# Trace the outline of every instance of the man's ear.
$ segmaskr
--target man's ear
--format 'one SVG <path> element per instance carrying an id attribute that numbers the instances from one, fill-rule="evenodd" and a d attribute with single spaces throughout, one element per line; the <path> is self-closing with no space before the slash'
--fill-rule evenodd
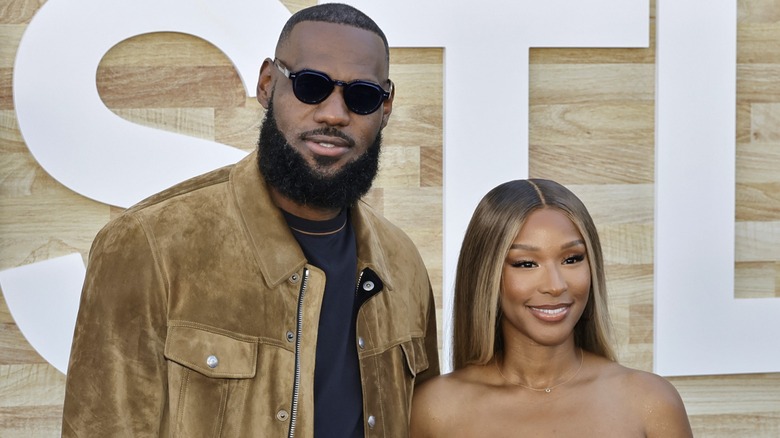
<path id="1" fill-rule="evenodd" d="M 384 129 L 388 123 L 392 109 L 395 91 L 395 85 L 392 81 L 391 86 L 390 94 L 389 98 L 384 101 L 382 107 L 382 119 L 381 128 Z"/>
<path id="2" fill-rule="evenodd" d="M 256 93 L 258 102 L 267 110 L 270 102 L 272 92 L 273 78 L 272 76 L 273 62 L 270 58 L 266 58 L 263 63 L 260 69 Z"/>

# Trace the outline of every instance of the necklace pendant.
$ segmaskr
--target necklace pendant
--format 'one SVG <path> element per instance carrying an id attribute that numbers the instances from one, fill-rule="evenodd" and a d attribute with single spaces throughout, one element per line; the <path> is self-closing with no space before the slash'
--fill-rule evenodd
<path id="1" fill-rule="evenodd" d="M 550 393 L 551 392 L 551 388 L 546 388 L 544 391 L 547 393 Z"/>

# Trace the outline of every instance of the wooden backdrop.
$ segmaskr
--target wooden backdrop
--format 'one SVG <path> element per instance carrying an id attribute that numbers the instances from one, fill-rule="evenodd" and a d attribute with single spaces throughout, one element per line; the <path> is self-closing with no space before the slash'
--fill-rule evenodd
<path id="1" fill-rule="evenodd" d="M 654 44 L 648 49 L 532 49 L 530 72 L 530 175 L 560 180 L 581 195 L 595 217 L 605 247 L 612 309 L 618 334 L 621 359 L 626 365 L 651 371 L 653 329 Z M 100 93 L 107 106 L 122 117 L 138 123 L 223 142 L 249 151 L 254 147 L 263 110 L 254 99 L 246 97 L 241 82 L 227 58 L 213 46 L 197 38 L 172 32 L 133 37 L 112 49 L 102 61 L 97 76 Z M 780 0 L 740 0 L 738 32 L 737 209 L 736 295 L 740 297 L 780 297 L 780 250 L 761 242 L 778 240 L 780 222 Z M 0 134 L 2 187 L 0 191 L 0 270 L 79 251 L 86 258 L 94 233 L 121 210 L 83 198 L 54 181 L 32 158 L 17 127 L 12 96 L 12 68 L 17 46 L 25 27 L 44 0 L 3 0 L 0 6 Z M 398 87 L 396 104 L 386 136 L 380 175 L 369 200 L 412 236 L 425 258 L 441 306 L 442 244 L 442 103 L 443 49 L 392 49 L 391 75 Z M 697 437 L 780 437 L 780 373 L 670 378 L 684 399 Z M 65 378 L 29 347 L 0 298 L 0 437 L 58 437 Z M 316 2 L 312 0 L 283 1 L 292 12 Z M 655 24 L 654 1 L 648 17 Z"/>

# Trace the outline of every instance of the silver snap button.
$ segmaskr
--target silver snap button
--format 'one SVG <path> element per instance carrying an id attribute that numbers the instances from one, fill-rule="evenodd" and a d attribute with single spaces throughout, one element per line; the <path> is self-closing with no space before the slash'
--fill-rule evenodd
<path id="1" fill-rule="evenodd" d="M 364 338 L 360 337 L 358 339 L 358 345 L 360 349 L 364 349 L 365 347 L 365 342 Z"/>
<path id="2" fill-rule="evenodd" d="M 289 417 L 289 415 L 287 411 L 283 410 L 279 410 L 276 415 L 277 420 L 282 421 L 286 421 Z"/>
<path id="3" fill-rule="evenodd" d="M 292 342 L 294 340 L 295 336 L 293 332 L 291 331 L 287 331 L 286 336 L 286 338 L 288 342 Z"/>
<path id="4" fill-rule="evenodd" d="M 369 292 L 373 290 L 375 286 L 373 282 L 371 281 L 366 281 L 365 283 L 364 281 L 362 288 L 363 286 L 364 291 Z"/>
<path id="5" fill-rule="evenodd" d="M 206 362 L 207 366 L 212 369 L 216 368 L 218 366 L 219 362 L 218 358 L 214 355 L 211 355 L 207 357 Z"/>
<path id="6" fill-rule="evenodd" d="M 375 417 L 372 415 L 370 415 L 367 420 L 367 423 L 370 429 L 372 429 L 375 427 L 376 421 Z"/>
<path id="7" fill-rule="evenodd" d="M 296 283 L 299 281 L 300 277 L 297 273 L 295 273 L 290 276 L 289 281 L 292 283 Z"/>

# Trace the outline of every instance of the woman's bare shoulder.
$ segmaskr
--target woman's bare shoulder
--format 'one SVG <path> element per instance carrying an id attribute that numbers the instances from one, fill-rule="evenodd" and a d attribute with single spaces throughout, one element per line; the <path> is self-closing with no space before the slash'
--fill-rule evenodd
<path id="1" fill-rule="evenodd" d="M 611 373 L 612 377 L 618 380 L 623 389 L 644 399 L 656 399 L 660 401 L 673 401 L 680 400 L 679 394 L 675 387 L 666 379 L 656 374 L 641 370 L 626 367 L 615 363 Z"/>
<path id="2" fill-rule="evenodd" d="M 414 404 L 418 406 L 426 406 L 429 404 L 440 407 L 446 404 L 447 401 L 456 402 L 460 397 L 450 397 L 469 390 L 469 387 L 480 384 L 475 378 L 475 367 L 470 366 L 455 371 L 432 378 L 421 385 L 416 387 L 414 391 Z M 446 401 L 443 405 L 442 401 Z"/>
<path id="3" fill-rule="evenodd" d="M 644 421 L 647 437 L 688 437 L 692 436 L 690 425 L 683 401 L 676 388 L 666 379 L 654 373 L 630 368 L 617 364 L 609 367 L 607 374 L 626 396 L 626 401 Z"/>
<path id="4" fill-rule="evenodd" d="M 442 436 L 447 427 L 453 423 L 452 417 L 468 407 L 463 405 L 471 398 L 468 394 L 478 392 L 481 385 L 479 378 L 479 366 L 469 366 L 449 373 L 432 378 L 414 389 L 410 426 L 412 438 Z"/>

